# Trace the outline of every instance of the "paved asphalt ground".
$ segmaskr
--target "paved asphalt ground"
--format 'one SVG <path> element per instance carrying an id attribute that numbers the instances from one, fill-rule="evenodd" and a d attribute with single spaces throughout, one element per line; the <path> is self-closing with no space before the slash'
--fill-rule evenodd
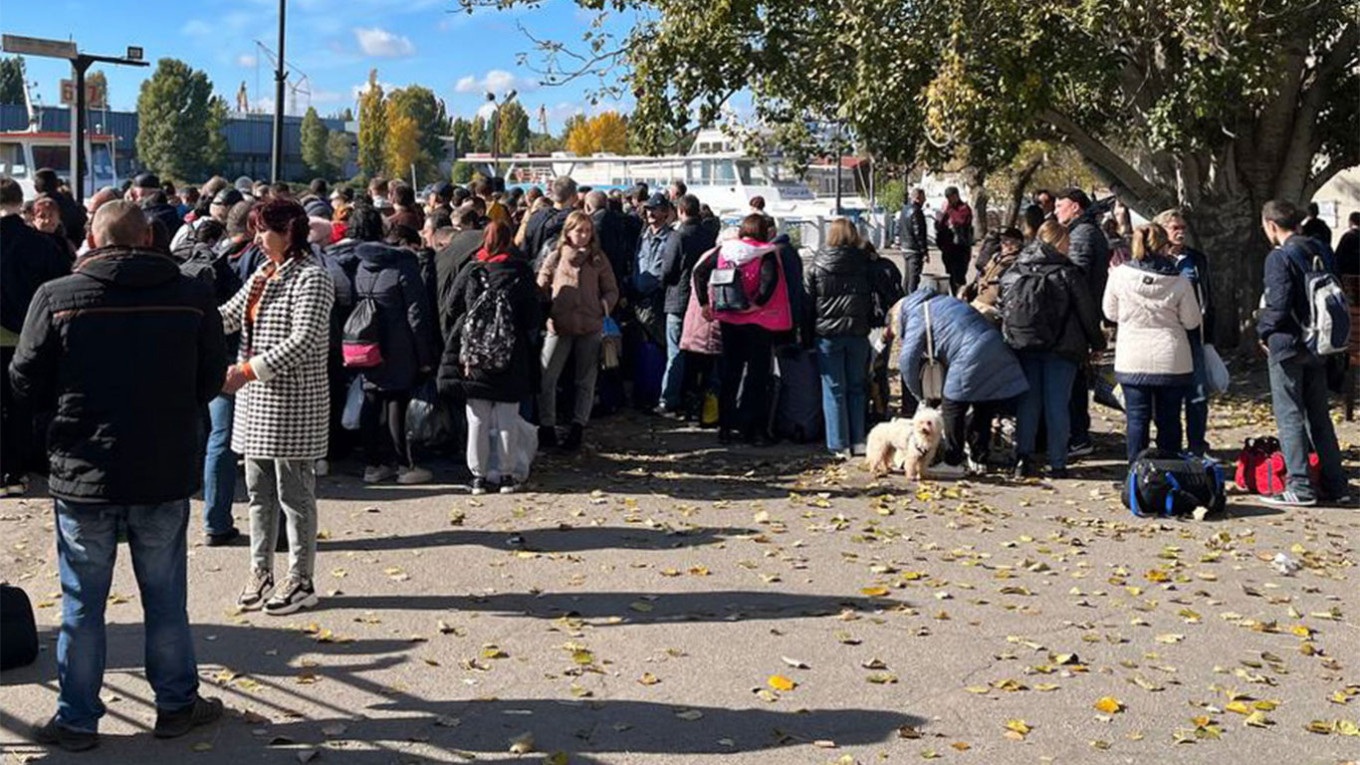
<path id="1" fill-rule="evenodd" d="M 54 711 L 56 634 L 60 608 L 50 502 L 42 497 L 0 500 L 1 578 L 24 586 L 36 601 L 43 651 L 36 665 L 5 673 L 0 698 L 0 749 L 6 762 L 243 765 L 247 763 L 901 763 L 933 759 L 957 763 L 1338 763 L 1360 761 L 1360 601 L 1356 569 L 1360 514 L 1356 507 L 1280 512 L 1235 495 L 1226 518 L 1172 522 L 1132 518 L 1119 504 L 1109 483 L 1121 473 L 1120 417 L 1098 421 L 1100 452 L 1059 485 L 988 478 L 916 487 L 898 476 L 874 482 L 859 464 L 831 463 L 810 447 L 718 449 L 714 433 L 631 413 L 599 422 L 583 455 L 541 459 L 529 493 L 473 499 L 453 486 L 465 478 L 446 462 L 436 485 L 365 487 L 349 463 L 321 482 L 320 607 L 288 618 L 236 613 L 232 603 L 247 571 L 246 547 L 204 548 L 191 538 L 189 598 L 204 694 L 223 697 L 230 711 L 225 721 L 169 742 L 151 738 L 154 710 L 143 672 L 139 600 L 124 547 L 111 598 L 103 746 L 85 755 L 50 754 L 26 741 L 26 728 Z M 1228 454 L 1246 434 L 1269 430 L 1264 396 L 1216 405 L 1212 432 Z M 1360 425 L 1340 425 L 1353 482 L 1360 473 Z M 1279 552 L 1299 561 L 1303 569 L 1286 577 L 1270 564 Z"/>

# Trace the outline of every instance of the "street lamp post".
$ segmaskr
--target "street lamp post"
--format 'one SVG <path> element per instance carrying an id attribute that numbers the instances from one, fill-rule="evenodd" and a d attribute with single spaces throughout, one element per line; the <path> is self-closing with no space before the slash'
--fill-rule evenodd
<path id="1" fill-rule="evenodd" d="M 90 66 L 95 63 L 105 63 L 134 66 L 147 66 L 142 47 L 128 46 L 125 57 L 95 55 L 79 53 L 75 42 L 23 37 L 15 35 L 4 35 L 0 40 L 0 46 L 4 52 L 65 59 L 70 61 L 74 73 L 75 101 L 75 116 L 72 134 L 72 175 L 71 182 L 76 202 L 84 202 L 84 177 L 86 173 L 86 159 L 84 155 L 84 146 L 87 130 L 85 76 Z"/>
<path id="2" fill-rule="evenodd" d="M 487 101 L 493 105 L 491 124 L 492 133 L 493 177 L 500 177 L 499 163 L 500 145 L 499 127 L 500 123 L 500 110 L 517 96 L 517 90 L 511 89 L 498 103 L 495 95 L 489 91 L 486 93 Z"/>
<path id="3" fill-rule="evenodd" d="M 282 170 L 283 136 L 283 115 L 284 91 L 287 75 L 285 68 L 285 26 L 286 0 L 279 0 L 278 55 L 275 76 L 276 80 L 271 157 L 271 184 L 279 181 Z"/>

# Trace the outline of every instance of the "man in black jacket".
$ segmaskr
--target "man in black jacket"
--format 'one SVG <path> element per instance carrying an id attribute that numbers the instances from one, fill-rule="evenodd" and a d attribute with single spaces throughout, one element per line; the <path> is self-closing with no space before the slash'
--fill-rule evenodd
<path id="1" fill-rule="evenodd" d="M 1325 270 L 1334 271 L 1329 246 L 1300 232 L 1303 215 L 1293 203 L 1275 199 L 1263 205 L 1262 227 L 1273 248 L 1264 262 L 1264 288 L 1257 326 L 1258 337 L 1267 357 L 1273 409 L 1288 478 L 1283 492 L 1262 499 L 1270 505 L 1300 507 L 1317 505 L 1320 500 L 1342 508 L 1352 503 L 1329 407 L 1325 362 L 1307 346 L 1300 318 L 1310 316 L 1310 299 L 1305 280 L 1316 258 Z M 1319 460 L 1320 486 L 1315 487 L 1310 478 L 1309 457 L 1310 443 Z"/>
<path id="2" fill-rule="evenodd" d="M 524 256 L 529 260 L 535 270 L 542 263 L 544 245 L 556 240 L 559 236 L 569 214 L 576 206 L 578 199 L 577 183 L 567 175 L 554 180 L 551 192 L 553 207 L 533 213 L 527 225 Z"/>
<path id="3" fill-rule="evenodd" d="M 716 239 L 701 222 L 699 199 L 691 194 L 684 194 L 677 202 L 679 222 L 663 254 L 663 281 L 665 288 L 663 306 L 666 316 L 667 365 L 663 376 L 661 404 L 664 413 L 681 414 L 686 394 L 682 384 L 685 377 L 685 360 L 680 347 L 685 313 L 689 303 L 692 271 L 699 258 L 715 246 Z"/>
<path id="4" fill-rule="evenodd" d="M 132 198 L 140 204 L 148 218 L 158 220 L 165 226 L 167 237 L 171 241 L 183 222 L 176 207 L 169 204 L 158 177 L 152 173 L 142 173 L 135 178 L 131 192 Z"/>
<path id="5" fill-rule="evenodd" d="M 34 296 L 9 373 L 17 396 L 56 411 L 49 437 L 50 493 L 54 496 L 63 613 L 57 652 L 60 687 L 57 715 L 33 731 L 36 741 L 78 752 L 98 745 L 97 725 L 105 710 L 100 697 L 105 659 L 104 611 L 112 580 L 120 529 L 125 529 L 146 620 L 146 675 L 155 693 L 157 738 L 179 737 L 222 716 L 222 702 L 201 697 L 186 605 L 189 498 L 201 483 L 202 408 L 222 390 L 226 363 L 222 324 L 210 285 L 183 275 L 172 258 L 147 250 L 151 237 L 148 221 L 136 204 L 120 201 L 107 204 L 96 213 L 91 231 L 94 247 L 73 274 L 42 285 Z"/>
<path id="6" fill-rule="evenodd" d="M 0 178 L 0 369 L 7 368 L 15 353 L 23 323 L 34 294 L 40 285 L 69 272 L 68 259 L 54 239 L 27 225 L 21 216 L 23 201 L 22 189 L 10 178 Z M 33 418 L 28 407 L 15 399 L 6 374 L 0 386 L 0 440 L 0 496 L 22 496 L 26 491 L 25 477 L 32 457 Z"/>
<path id="7" fill-rule="evenodd" d="M 1101 305 L 1108 276 L 1110 255 L 1109 242 L 1099 224 L 1098 216 L 1092 208 L 1092 202 L 1082 189 L 1068 188 L 1058 192 L 1054 205 L 1056 220 L 1068 229 L 1069 241 L 1068 259 L 1080 268 L 1097 306 Z M 1075 458 L 1091 454 L 1094 450 L 1090 433 L 1090 383 L 1085 364 L 1079 366 L 1069 407 L 1070 424 L 1069 457 Z"/>
<path id="8" fill-rule="evenodd" d="M 924 214 L 925 194 L 924 190 L 918 187 L 913 189 L 899 216 L 899 237 L 904 259 L 904 276 L 903 287 L 906 294 L 910 294 L 918 288 L 924 264 L 929 262 L 926 218 Z"/>
<path id="9" fill-rule="evenodd" d="M 586 195 L 584 210 L 590 216 L 595 227 L 596 236 L 613 269 L 616 281 L 621 285 L 631 277 L 632 256 L 636 247 L 630 243 L 630 236 L 624 214 L 610 209 L 607 196 L 603 191 L 595 190 Z"/>

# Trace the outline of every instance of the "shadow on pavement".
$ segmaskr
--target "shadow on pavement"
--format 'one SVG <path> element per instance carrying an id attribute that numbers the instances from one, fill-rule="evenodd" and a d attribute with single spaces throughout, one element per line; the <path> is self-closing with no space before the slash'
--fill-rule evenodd
<path id="1" fill-rule="evenodd" d="M 548 553 L 611 549 L 655 550 L 678 549 L 714 544 L 735 536 L 759 534 L 756 530 L 741 528 L 698 528 L 669 531 L 635 527 L 568 527 L 544 528 L 509 531 L 451 529 L 406 536 L 361 537 L 321 540 L 318 544 L 319 551 L 355 550 L 360 551 L 401 550 L 421 548 L 478 545 L 490 548 Z"/>
<path id="2" fill-rule="evenodd" d="M 701 622 L 761 620 L 832 616 L 846 610 L 869 612 L 906 607 L 906 602 L 887 598 L 793 594 L 774 591 L 700 591 L 656 595 L 650 592 L 582 593 L 546 593 L 539 595 L 512 593 L 489 595 L 344 595 L 324 599 L 317 613 L 348 610 L 363 611 L 388 609 L 415 610 L 481 611 L 548 619 L 570 616 L 589 620 L 619 618 L 604 624 L 645 624 L 696 621 Z"/>

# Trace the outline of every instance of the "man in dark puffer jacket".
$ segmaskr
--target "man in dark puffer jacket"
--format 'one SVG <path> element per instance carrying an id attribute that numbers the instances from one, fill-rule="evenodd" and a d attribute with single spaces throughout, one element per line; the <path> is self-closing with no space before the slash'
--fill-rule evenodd
<path id="1" fill-rule="evenodd" d="M 55 498 L 59 566 L 63 592 L 63 619 L 57 649 L 60 690 L 57 715 L 34 731 L 36 741 L 76 751 L 97 746 L 105 638 L 104 611 L 112 580 L 120 527 L 126 529 L 146 619 L 147 676 L 156 694 L 156 737 L 176 737 L 222 716 L 222 702 L 201 697 L 186 606 L 189 497 L 200 486 L 202 450 L 201 411 L 222 389 L 227 362 L 221 321 L 210 286 L 182 274 L 172 258 L 147 250 L 152 237 L 146 217 L 134 203 L 116 201 L 99 208 L 92 229 L 94 249 L 71 275 L 43 284 L 34 296 L 10 372 L 16 395 L 56 410 L 50 429 L 50 492 Z"/>
<path id="2" fill-rule="evenodd" d="M 1100 307 L 1108 277 L 1110 253 L 1109 243 L 1099 224 L 1098 216 L 1092 208 L 1092 202 L 1082 189 L 1068 188 L 1059 192 L 1054 206 L 1057 221 L 1067 227 L 1069 238 L 1068 259 L 1081 269 L 1096 305 Z M 1073 388 L 1069 411 L 1071 429 L 1069 443 L 1070 457 L 1079 457 L 1091 454 L 1093 450 L 1090 432 L 1090 383 L 1087 367 L 1083 364 L 1079 369 Z"/>

